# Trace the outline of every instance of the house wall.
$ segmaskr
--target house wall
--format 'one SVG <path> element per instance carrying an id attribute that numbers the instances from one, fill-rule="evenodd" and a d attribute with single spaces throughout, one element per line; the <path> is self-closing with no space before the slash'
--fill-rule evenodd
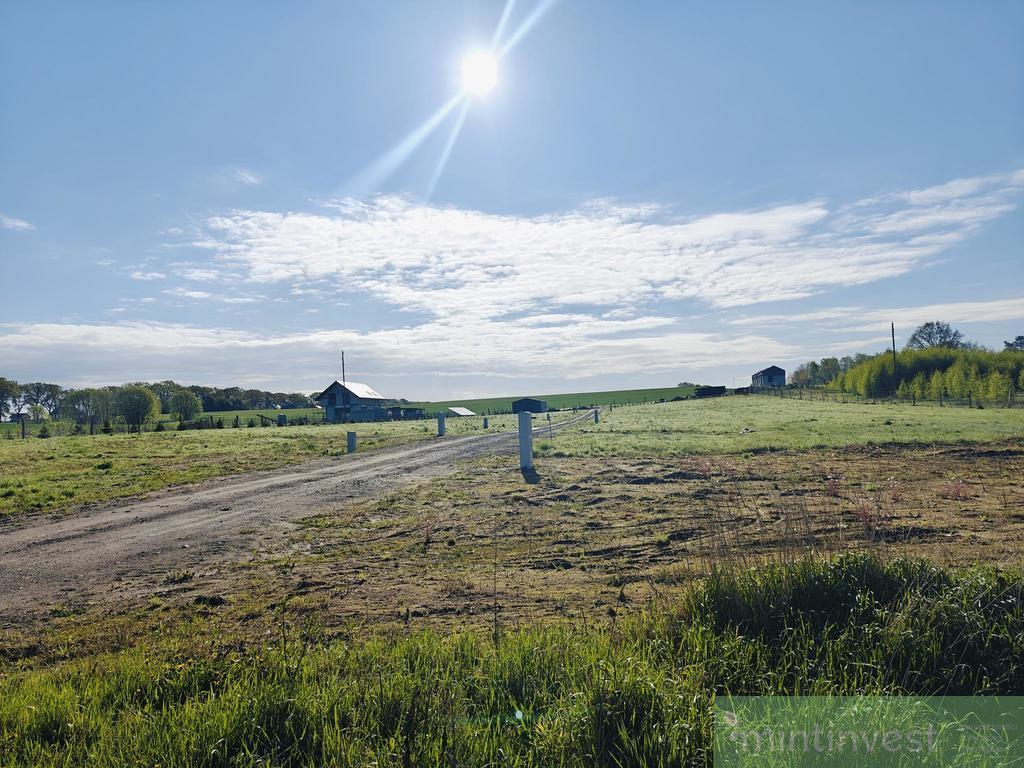
<path id="1" fill-rule="evenodd" d="M 526 398 L 512 402 L 512 412 L 517 413 L 525 411 L 535 413 L 543 413 L 547 411 L 547 402 L 530 398 Z"/>
<path id="2" fill-rule="evenodd" d="M 785 386 L 785 372 L 783 371 L 778 373 L 774 372 L 765 374 L 759 374 L 752 377 L 752 386 L 757 387 L 778 387 Z"/>

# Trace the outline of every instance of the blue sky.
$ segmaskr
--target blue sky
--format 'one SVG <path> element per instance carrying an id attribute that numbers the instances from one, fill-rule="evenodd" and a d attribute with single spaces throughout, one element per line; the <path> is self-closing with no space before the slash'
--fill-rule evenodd
<path id="1" fill-rule="evenodd" d="M 345 348 L 350 374 L 395 397 L 423 398 L 665 385 L 684 380 L 732 384 L 764 365 L 883 349 L 890 319 L 901 340 L 921 321 L 944 318 L 988 346 L 1024 332 L 1024 5 L 1015 2 L 625 3 L 581 1 L 336 3 L 17 3 L 0 1 L 0 259 L 8 287 L 0 304 L 0 376 L 78 385 L 171 378 L 186 382 L 313 391 L 338 375 L 339 350 Z M 506 8 L 498 86 L 488 95 L 459 101 L 418 144 L 407 138 L 460 93 L 459 63 L 468 50 L 489 45 Z"/>

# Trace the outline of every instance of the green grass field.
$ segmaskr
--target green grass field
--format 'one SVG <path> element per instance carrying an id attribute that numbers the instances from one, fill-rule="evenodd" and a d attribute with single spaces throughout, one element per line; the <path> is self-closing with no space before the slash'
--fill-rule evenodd
<path id="1" fill-rule="evenodd" d="M 886 485 L 893 507 L 891 525 L 931 546 L 975 552 L 955 562 L 995 562 L 984 536 L 1008 536 L 1019 490 L 1013 443 L 1024 435 L 1024 411 L 738 397 L 616 407 L 601 418 L 536 443 L 540 481 L 528 486 L 515 469 L 484 459 L 450 477 L 310 519 L 274 549 L 212 574 L 169 574 L 159 589 L 137 603 L 56 611 L 40 627 L 0 631 L 0 765 L 78 765 L 245 766 L 364 765 L 655 766 L 710 765 L 714 699 L 723 695 L 860 694 L 1024 695 L 1024 575 L 1017 565 L 956 568 L 898 556 L 900 541 L 872 535 L 871 552 L 819 549 L 814 526 L 827 516 L 848 547 L 858 547 L 858 500 L 903 462 L 902 485 Z M 52 509 L 344 452 L 345 425 L 0 440 L 0 514 Z M 956 451 L 910 448 L 873 474 L 877 457 L 816 456 L 809 448 L 898 443 L 988 443 L 1001 449 L 982 459 L 959 458 L 971 482 L 945 489 L 940 482 Z M 355 425 L 362 450 L 435 437 L 432 421 Z M 396 602 L 430 606 L 453 630 L 393 611 L 374 619 L 371 611 Z M 448 420 L 452 436 L 483 431 L 479 417 Z M 844 470 L 837 497 L 829 496 L 821 461 Z M 735 456 L 713 470 L 702 471 L 686 454 Z M 547 596 L 558 597 L 557 614 L 534 613 Z M 697 570 L 695 557 L 718 551 L 713 567 Z M 512 428 L 513 416 L 491 417 L 492 430 Z M 485 605 L 484 615 L 451 611 L 465 605 Z M 807 515 L 787 528 L 782 509 Z M 358 606 L 335 616 L 331 599 Z M 789 450 L 769 456 L 741 457 L 764 450 Z"/>
<path id="2" fill-rule="evenodd" d="M 536 626 L 488 637 L 470 633 L 405 632 L 385 637 L 324 637 L 313 619 L 293 628 L 269 617 L 263 642 L 223 634 L 211 620 L 199 617 L 131 649 L 96 653 L 43 668 L 8 666 L 0 674 L 0 741 L 6 766 L 85 765 L 97 768 L 139 765 L 190 768 L 197 766 L 605 766 L 609 767 L 711 765 L 714 697 L 726 695 L 855 694 L 1020 694 L 1024 689 L 1024 579 L 1019 572 L 949 571 L 918 561 L 881 562 L 869 556 L 845 556 L 833 562 L 801 561 L 739 574 L 720 573 L 687 592 L 672 609 L 653 609 L 608 625 Z"/>
<path id="3" fill-rule="evenodd" d="M 537 456 L 665 456 L 892 443 L 974 442 L 1024 437 L 1024 409 L 995 409 L 941 408 L 931 405 L 837 403 L 752 396 L 625 406 L 603 412 L 601 424 L 588 423 L 553 438 L 534 442 Z M 234 429 L 64 437 L 28 440 L 0 440 L 0 462 L 5 470 L 0 480 L 0 515 L 59 508 L 132 495 L 235 473 L 273 468 L 322 456 L 341 456 L 345 451 L 345 433 L 353 428 L 359 436 L 359 451 L 431 438 L 437 433 L 435 420 L 251 429 Z M 447 419 L 449 435 L 482 433 L 481 417 Z M 514 429 L 513 415 L 491 417 L 491 430 Z"/>
<path id="4" fill-rule="evenodd" d="M 894 443 L 974 442 L 1024 437 L 1024 409 L 979 409 L 940 407 L 933 405 L 837 403 L 829 401 L 786 399 L 755 395 L 622 407 L 603 413 L 601 424 L 589 424 L 556 437 L 553 441 L 543 441 L 536 447 L 539 455 L 570 456 L 663 456 L 714 453 L 740 453 L 750 451 Z"/>
<path id="5" fill-rule="evenodd" d="M 26 440 L 0 440 L 0 516 L 35 511 L 44 511 L 154 491 L 174 485 L 195 483 L 213 477 L 274 468 L 319 457 L 342 456 L 346 451 L 346 432 L 356 431 L 359 452 L 421 440 L 436 439 L 436 420 L 418 421 L 384 422 L 347 425 L 332 425 L 150 432 L 141 434 L 87 435 Z M 482 417 L 447 418 L 448 435 L 483 434 Z M 507 415 L 490 418 L 489 432 L 514 429 L 515 417 Z"/>
<path id="6" fill-rule="evenodd" d="M 670 400 L 675 397 L 689 397 L 693 392 L 693 387 L 676 387 L 544 395 L 529 395 L 547 401 L 549 409 L 560 409 L 593 406 L 606 406 L 612 404 L 643 403 L 652 403 L 661 400 Z M 473 399 L 412 403 L 408 406 L 426 408 L 431 414 L 452 406 L 463 406 L 479 414 L 492 413 L 510 413 L 512 402 L 522 396 L 512 396 L 497 398 Z"/>

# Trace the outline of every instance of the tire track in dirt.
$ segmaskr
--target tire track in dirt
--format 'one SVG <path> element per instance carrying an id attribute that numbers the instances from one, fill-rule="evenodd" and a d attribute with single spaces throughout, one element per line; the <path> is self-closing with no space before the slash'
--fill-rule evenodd
<path id="1" fill-rule="evenodd" d="M 128 604 L 153 593 L 172 570 L 217 571 L 235 563 L 264 544 L 281 540 L 297 520 L 324 509 L 379 495 L 456 472 L 461 461 L 495 453 L 512 454 L 518 446 L 516 433 L 502 433 L 430 440 L 366 453 L 314 461 L 267 472 L 222 478 L 197 485 L 87 507 L 72 516 L 35 516 L 0 526 L 0 627 L 11 627 L 50 615 L 55 608 L 79 607 L 92 602 L 119 601 Z M 590 413 L 553 424 L 556 431 L 588 419 Z M 549 431 L 546 424 L 533 431 L 538 434 Z"/>

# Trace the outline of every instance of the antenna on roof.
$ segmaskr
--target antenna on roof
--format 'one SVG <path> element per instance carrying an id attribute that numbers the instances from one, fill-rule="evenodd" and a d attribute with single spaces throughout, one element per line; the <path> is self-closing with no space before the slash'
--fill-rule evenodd
<path id="1" fill-rule="evenodd" d="M 342 382 L 343 386 L 346 386 L 345 368 L 344 351 L 343 349 L 341 353 L 342 371 Z"/>

